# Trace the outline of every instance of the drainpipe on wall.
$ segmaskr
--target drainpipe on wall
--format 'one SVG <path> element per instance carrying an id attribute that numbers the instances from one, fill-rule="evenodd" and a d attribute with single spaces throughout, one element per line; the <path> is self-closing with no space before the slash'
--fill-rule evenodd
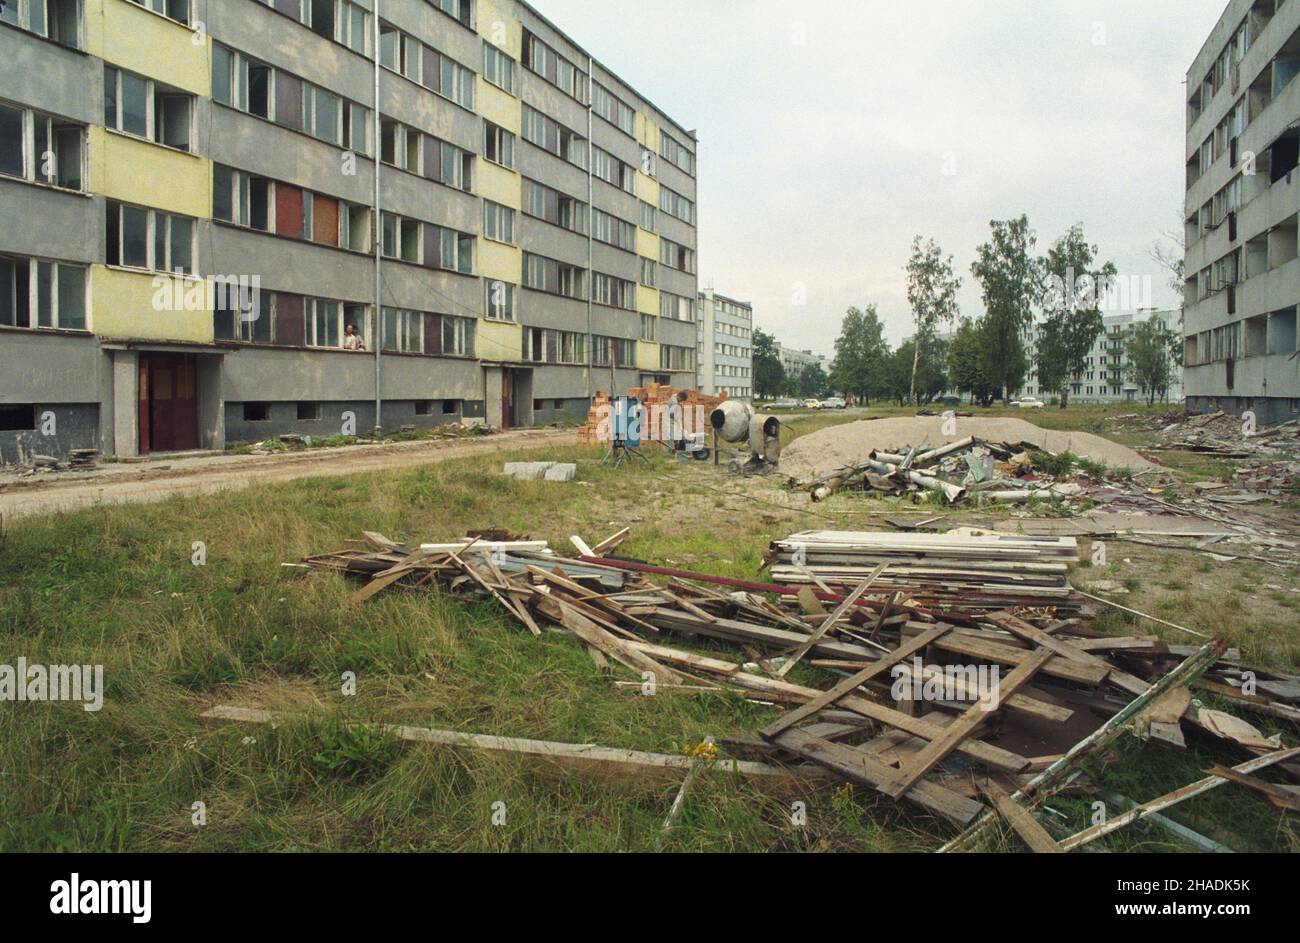
<path id="1" fill-rule="evenodd" d="M 379 0 L 374 0 L 372 37 L 374 49 L 374 100 L 372 141 L 374 182 L 372 229 L 374 248 L 374 307 L 375 317 L 372 341 L 374 349 L 375 432 L 382 430 L 381 378 L 382 324 L 381 260 L 382 256 L 382 222 L 380 202 L 381 127 L 380 112 L 380 39 Z"/>
<path id="2" fill-rule="evenodd" d="M 594 286 L 593 261 L 592 209 L 594 195 L 592 173 L 593 152 L 592 131 L 593 127 L 592 108 L 592 92 L 594 59 L 589 55 L 588 60 L 587 130 L 588 154 L 586 163 L 587 179 L 587 203 L 588 207 L 586 223 L 587 233 L 587 273 L 588 277 L 586 285 L 587 345 L 587 396 L 590 406 L 594 401 L 594 348 L 592 291 Z M 612 379 L 609 395 L 614 395 Z M 611 351 L 611 365 L 615 357 Z M 611 379 L 614 374 L 611 367 Z"/>

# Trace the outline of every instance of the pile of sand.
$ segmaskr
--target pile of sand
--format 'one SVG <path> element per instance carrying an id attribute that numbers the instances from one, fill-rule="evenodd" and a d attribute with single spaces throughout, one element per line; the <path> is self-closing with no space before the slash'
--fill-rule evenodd
<path id="1" fill-rule="evenodd" d="M 956 418 L 954 435 L 943 435 L 944 418 L 939 417 L 899 417 L 860 421 L 826 428 L 799 438 L 783 451 L 780 462 L 781 472 L 798 478 L 823 476 L 845 466 L 867 461 L 872 451 L 900 452 L 913 445 L 937 446 L 970 436 L 994 442 L 1027 442 L 1052 453 L 1069 452 L 1115 469 L 1126 468 L 1136 471 L 1157 467 L 1131 449 L 1092 433 L 1047 430 L 1019 418 Z"/>

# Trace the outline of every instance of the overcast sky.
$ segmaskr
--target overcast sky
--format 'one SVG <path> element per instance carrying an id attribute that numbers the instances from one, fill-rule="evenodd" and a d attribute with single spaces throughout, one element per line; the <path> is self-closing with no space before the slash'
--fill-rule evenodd
<path id="1" fill-rule="evenodd" d="M 1176 303 L 1147 251 L 1163 231 L 1177 229 L 1183 200 L 1185 72 L 1223 10 L 1227 0 L 802 0 L 530 0 L 541 12 L 673 118 L 699 134 L 699 284 L 754 303 L 756 323 L 789 345 L 830 354 L 845 307 L 876 303 L 892 344 L 910 333 L 903 269 L 913 234 L 936 238 L 963 277 L 962 312 L 974 316 L 983 310 L 969 267 L 992 219 L 1027 214 L 1043 248 L 1077 221 L 1123 276 L 1149 277 L 1156 306 Z M 799 285 L 807 286 L 805 305 L 795 303 Z"/>

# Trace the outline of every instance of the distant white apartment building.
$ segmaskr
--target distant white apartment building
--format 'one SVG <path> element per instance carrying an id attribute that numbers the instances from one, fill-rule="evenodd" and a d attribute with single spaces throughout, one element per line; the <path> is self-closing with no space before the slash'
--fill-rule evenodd
<path id="1" fill-rule="evenodd" d="M 787 347 L 778 342 L 774 345 L 787 379 L 793 380 L 800 376 L 807 367 L 814 365 L 822 365 L 825 370 L 825 356 L 815 354 L 810 350 L 800 350 Z"/>
<path id="2" fill-rule="evenodd" d="M 749 400 L 752 396 L 753 355 L 752 349 L 753 305 L 727 297 L 711 289 L 699 293 L 698 346 L 699 384 L 702 392 L 711 395 L 725 394 L 732 399 Z"/>
<path id="3" fill-rule="evenodd" d="M 1069 384 L 1070 401 L 1081 403 L 1108 403 L 1146 400 L 1146 396 L 1139 386 L 1128 378 L 1126 351 L 1127 343 L 1133 329 L 1137 324 L 1153 319 L 1161 321 L 1167 330 L 1181 336 L 1180 313 L 1177 309 L 1110 314 L 1103 317 L 1104 329 L 1095 342 L 1085 362 L 1084 370 L 1074 376 Z M 1015 392 L 1015 396 L 1034 396 L 1045 400 L 1052 394 L 1039 388 L 1037 366 L 1037 344 L 1042 324 L 1037 322 L 1021 334 L 1030 363 L 1024 386 Z M 1180 403 L 1183 398 L 1181 369 L 1171 354 L 1171 382 L 1163 397 L 1157 396 L 1157 402 Z"/>

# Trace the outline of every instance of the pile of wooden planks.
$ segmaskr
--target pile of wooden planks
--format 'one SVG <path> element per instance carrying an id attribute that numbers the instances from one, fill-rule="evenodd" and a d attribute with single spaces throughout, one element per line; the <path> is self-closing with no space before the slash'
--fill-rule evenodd
<path id="1" fill-rule="evenodd" d="M 477 537 L 410 547 L 373 532 L 364 534 L 365 546 L 309 557 L 306 566 L 351 574 L 367 581 L 351 597 L 359 604 L 385 590 L 455 592 L 492 600 L 529 632 L 557 631 L 575 636 L 613 683 L 630 690 L 683 693 L 727 691 L 786 711 L 751 737 L 721 738 L 720 745 L 734 757 L 790 770 L 801 780 L 824 782 L 827 774 L 866 786 L 961 828 L 977 828 L 991 817 L 1004 819 L 1034 850 L 1062 850 L 1026 810 L 1078 776 L 1078 764 L 1124 729 L 1151 730 L 1197 719 L 1189 698 L 1171 707 L 1165 697 L 1208 676 L 1229 686 L 1236 670 L 1217 641 L 1185 652 L 1172 649 L 1155 636 L 1105 636 L 1072 610 L 1061 568 L 1078 552 L 1063 539 L 809 531 L 772 544 L 784 561 L 772 569 L 787 582 L 764 583 L 672 569 L 609 555 L 628 534 L 626 529 L 593 546 L 573 537 L 577 555 L 564 557 L 539 541 Z M 1066 589 L 1063 597 L 1025 591 L 1049 589 L 1046 577 Z M 1271 682 L 1275 694 L 1292 694 L 1284 677 Z M 1256 742 L 1256 756 L 1271 752 Z"/>
<path id="2" fill-rule="evenodd" d="M 1079 559 L 1077 541 L 1068 537 L 991 534 L 953 534 L 805 531 L 772 543 L 768 557 L 772 579 L 779 583 L 850 583 L 861 579 L 880 565 L 886 566 L 873 585 L 882 590 L 897 589 L 928 605 L 959 604 L 965 608 L 1002 608 L 1012 602 L 1077 609 L 1080 601 L 1067 583 L 1067 566 Z"/>

